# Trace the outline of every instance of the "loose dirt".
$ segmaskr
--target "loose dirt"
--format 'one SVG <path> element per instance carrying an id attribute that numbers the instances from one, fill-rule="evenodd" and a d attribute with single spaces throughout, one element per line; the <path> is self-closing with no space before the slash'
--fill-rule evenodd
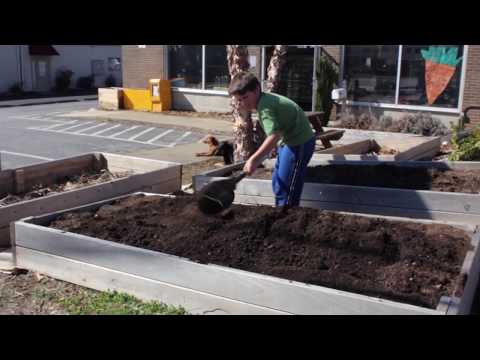
<path id="1" fill-rule="evenodd" d="M 433 191 L 467 193 L 478 194 L 480 191 L 480 170 L 446 170 L 424 169 L 386 165 L 385 164 L 372 166 L 364 165 L 355 166 L 347 165 L 332 165 L 307 167 L 306 183 L 319 183 L 345 185 L 377 187 L 386 188 L 398 188 L 416 190 L 429 190 Z M 271 179 L 272 175 L 272 169 L 260 168 L 250 177 L 258 179 Z"/>
<path id="2" fill-rule="evenodd" d="M 201 263 L 211 263 L 278 277 L 432 308 L 436 308 L 441 296 L 455 294 L 461 297 L 462 287 L 459 272 L 466 253 L 469 248 L 469 236 L 461 230 L 446 225 L 403 222 L 341 214 L 306 208 L 294 208 L 285 213 L 278 209 L 265 206 L 251 206 L 233 205 L 227 212 L 215 217 L 208 217 L 199 213 L 193 196 L 180 196 L 174 199 L 154 197 L 130 197 L 102 207 L 96 211 L 66 214 L 52 223 L 51 227 L 80 234 L 188 258 Z"/>

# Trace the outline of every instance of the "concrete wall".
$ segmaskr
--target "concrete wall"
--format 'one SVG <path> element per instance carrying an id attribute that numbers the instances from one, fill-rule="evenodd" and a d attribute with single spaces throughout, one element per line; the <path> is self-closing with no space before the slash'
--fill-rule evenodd
<path id="1" fill-rule="evenodd" d="M 76 82 L 79 77 L 90 76 L 92 72 L 91 60 L 104 60 L 104 75 L 95 77 L 97 86 L 104 87 L 106 78 L 111 74 L 116 78 L 118 87 L 122 84 L 122 71 L 109 71 L 108 66 L 108 58 L 112 57 L 121 58 L 121 46 L 115 45 L 53 45 L 60 55 L 50 57 L 51 71 L 50 85 L 54 87 L 56 74 L 58 69 L 64 68 L 72 70 L 74 74 L 72 78 L 72 87 L 76 87 Z M 20 82 L 20 65 L 18 53 L 18 45 L 0 45 L 0 92 L 7 91 L 10 86 L 17 82 Z M 29 53 L 28 45 L 21 45 L 22 61 L 22 67 L 24 90 L 29 91 L 33 90 L 34 78 L 34 73 L 32 63 L 32 58 Z"/>
<path id="2" fill-rule="evenodd" d="M 230 97 L 227 95 L 219 95 L 207 94 L 193 93 L 179 92 L 174 90 L 172 96 L 173 94 L 173 109 L 178 110 L 186 110 L 204 112 L 227 112 L 231 111 L 230 102 Z"/>
<path id="3" fill-rule="evenodd" d="M 8 91 L 11 86 L 19 81 L 18 54 L 18 49 L 17 45 L 0 45 L 0 93 Z"/>
<path id="4" fill-rule="evenodd" d="M 105 80 L 110 75 L 114 75 L 118 87 L 122 84 L 122 71 L 110 71 L 108 68 L 108 58 L 112 57 L 121 58 L 121 46 L 105 45 L 53 45 L 59 54 L 59 56 L 51 56 L 52 72 L 52 84 L 55 84 L 55 74 L 58 69 L 63 68 L 68 68 L 74 72 L 72 79 L 72 86 L 75 87 L 78 78 L 92 75 L 92 60 L 104 60 L 104 74 L 95 76 L 95 85 L 101 87 L 105 87 Z"/>

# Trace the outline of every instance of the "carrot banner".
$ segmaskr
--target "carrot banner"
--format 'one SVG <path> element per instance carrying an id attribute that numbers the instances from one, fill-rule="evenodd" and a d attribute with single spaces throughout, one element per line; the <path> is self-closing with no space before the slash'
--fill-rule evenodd
<path id="1" fill-rule="evenodd" d="M 429 105 L 432 105 L 445 89 L 456 71 L 456 66 L 462 59 L 461 57 L 457 59 L 458 49 L 454 48 L 447 49 L 446 47 L 436 47 L 432 46 L 427 50 L 421 50 L 422 57 L 425 59 L 425 77 L 427 97 Z"/>

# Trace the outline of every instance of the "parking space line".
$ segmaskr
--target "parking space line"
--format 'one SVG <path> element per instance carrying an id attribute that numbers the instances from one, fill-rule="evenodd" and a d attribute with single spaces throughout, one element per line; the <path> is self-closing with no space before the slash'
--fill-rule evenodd
<path id="1" fill-rule="evenodd" d="M 103 123 L 102 124 L 98 124 L 88 128 L 77 131 L 78 132 L 73 132 L 73 134 L 78 134 L 83 133 L 90 130 L 100 127 L 107 125 L 109 124 Z"/>
<path id="2" fill-rule="evenodd" d="M 54 128 L 66 125 L 74 124 L 77 123 L 77 120 L 74 120 L 67 123 L 64 123 L 52 125 L 46 128 L 42 128 L 39 130 L 50 130 Z M 31 128 L 34 129 L 39 129 L 37 128 Z"/>
<path id="3" fill-rule="evenodd" d="M 110 130 L 120 127 L 122 125 L 116 125 L 109 128 L 105 129 L 104 129 L 93 134 L 90 135 L 95 136 L 96 136 L 100 134 L 104 133 Z"/>
<path id="4" fill-rule="evenodd" d="M 3 154 L 7 154 L 17 156 L 34 158 L 35 159 L 45 160 L 49 161 L 54 160 L 54 159 L 43 157 L 38 156 L 34 155 L 21 153 L 13 152 L 2 150 L 0 150 L 0 153 Z"/>
<path id="5" fill-rule="evenodd" d="M 147 145 L 161 147 L 168 147 L 170 146 L 164 145 L 147 143 L 147 142 L 135 140 L 131 140 L 119 138 L 113 138 L 110 136 L 103 136 L 101 135 L 93 136 L 89 134 L 75 133 L 66 133 L 62 131 L 50 130 L 43 130 L 39 129 L 39 131 L 42 131 L 56 133 L 60 133 L 68 135 L 77 136 L 83 136 L 107 139 L 119 141 L 132 142 Z"/>
<path id="6" fill-rule="evenodd" d="M 140 126 L 133 126 L 129 128 L 128 128 L 125 130 L 119 132 L 115 134 L 109 136 L 109 137 L 114 138 L 117 136 L 118 136 L 131 130 L 133 130 L 139 127 Z"/>
<path id="7" fill-rule="evenodd" d="M 84 122 L 84 123 L 72 126 L 58 131 L 59 132 L 65 132 L 74 128 L 76 128 L 93 123 L 91 122 Z"/>
<path id="8" fill-rule="evenodd" d="M 141 132 L 136 135 L 135 135 L 131 137 L 127 139 L 129 140 L 134 140 L 139 137 L 155 129 L 156 128 L 153 127 L 149 128 Z"/>
<path id="9" fill-rule="evenodd" d="M 170 129 L 166 131 L 153 138 L 146 142 L 148 143 L 152 143 L 158 140 L 168 134 L 174 131 L 173 129 Z"/>
<path id="10" fill-rule="evenodd" d="M 174 142 L 169 145 L 171 147 L 172 147 L 176 146 L 178 142 L 179 142 L 190 135 L 191 133 L 192 132 L 187 132 L 185 133 L 179 138 Z"/>

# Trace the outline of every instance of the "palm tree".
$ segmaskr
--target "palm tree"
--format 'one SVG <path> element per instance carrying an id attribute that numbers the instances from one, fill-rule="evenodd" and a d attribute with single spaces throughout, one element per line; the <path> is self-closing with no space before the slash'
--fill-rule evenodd
<path id="1" fill-rule="evenodd" d="M 237 102 L 236 104 L 232 98 L 231 107 L 232 105 L 232 113 L 234 120 L 233 130 L 234 136 L 234 162 L 246 161 L 258 148 L 265 138 L 265 134 L 257 121 L 252 121 L 252 116 L 250 112 L 243 113 L 239 111 Z M 281 68 L 285 62 L 285 57 L 287 49 L 287 45 L 275 45 L 273 54 L 268 67 L 267 74 L 267 78 L 266 91 L 275 91 L 278 87 Z M 232 77 L 237 73 L 241 71 L 247 71 L 249 67 L 247 46 L 243 45 L 227 45 L 227 58 L 230 76 Z"/>

